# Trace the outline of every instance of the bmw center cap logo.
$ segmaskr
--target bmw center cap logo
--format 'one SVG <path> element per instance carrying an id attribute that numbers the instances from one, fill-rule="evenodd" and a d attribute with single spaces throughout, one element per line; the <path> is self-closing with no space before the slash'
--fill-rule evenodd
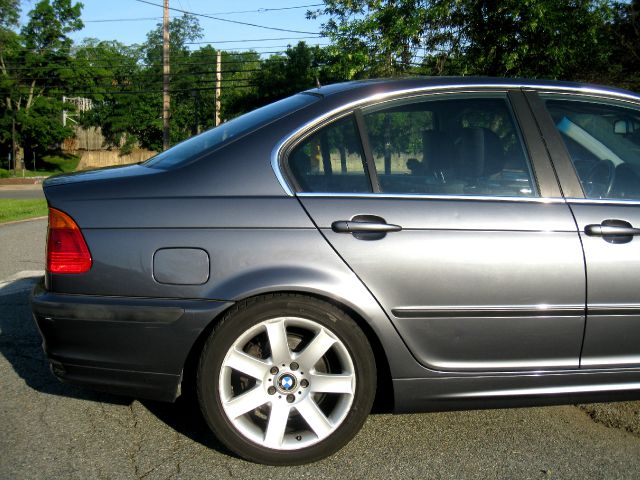
<path id="1" fill-rule="evenodd" d="M 278 387 L 279 385 L 280 389 L 286 392 L 290 391 L 294 389 L 296 385 L 296 379 L 290 374 L 284 374 L 279 378 L 278 383 Z"/>

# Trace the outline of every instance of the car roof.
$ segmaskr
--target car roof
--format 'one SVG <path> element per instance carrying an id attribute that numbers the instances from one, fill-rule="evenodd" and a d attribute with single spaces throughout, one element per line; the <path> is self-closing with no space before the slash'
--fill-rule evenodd
<path id="1" fill-rule="evenodd" d="M 422 76 L 416 77 L 359 80 L 340 83 L 309 89 L 304 93 L 327 97 L 337 95 L 346 96 L 353 100 L 369 97 L 378 94 L 388 94 L 396 92 L 445 88 L 478 87 L 529 88 L 547 90 L 553 90 L 589 93 L 604 93 L 636 100 L 640 100 L 640 95 L 630 91 L 613 87 L 594 84 L 552 80 L 482 77 L 470 77 Z"/>

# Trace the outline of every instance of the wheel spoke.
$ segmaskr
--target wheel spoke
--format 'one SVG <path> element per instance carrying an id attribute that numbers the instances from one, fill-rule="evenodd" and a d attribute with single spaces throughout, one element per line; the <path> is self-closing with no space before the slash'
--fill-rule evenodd
<path id="1" fill-rule="evenodd" d="M 325 437 L 332 431 L 333 427 L 332 425 L 319 407 L 311 397 L 312 396 L 308 396 L 303 401 L 296 406 L 297 410 L 307 423 L 320 439 Z"/>
<path id="2" fill-rule="evenodd" d="M 276 364 L 281 362 L 286 363 L 290 362 L 291 356 L 288 345 L 286 327 L 283 319 L 278 321 L 266 324 L 266 328 L 270 346 L 272 358 L 272 362 Z"/>
<path id="3" fill-rule="evenodd" d="M 354 394 L 354 374 L 315 374 L 310 377 L 311 392 L 322 393 L 327 393 Z"/>
<path id="4" fill-rule="evenodd" d="M 312 368 L 337 340 L 329 335 L 323 327 L 305 349 L 301 352 L 297 358 L 298 363 L 308 370 Z"/>
<path id="5" fill-rule="evenodd" d="M 262 380 L 266 374 L 270 366 L 266 363 L 239 350 L 235 349 L 230 351 L 224 365 L 254 378 Z"/>
<path id="6" fill-rule="evenodd" d="M 272 448 L 281 448 L 285 431 L 287 424 L 290 411 L 290 406 L 282 401 L 271 401 L 271 409 L 265 434 L 264 442 L 267 447 Z"/>
<path id="7" fill-rule="evenodd" d="M 251 390 L 231 399 L 230 401 L 224 402 L 224 410 L 228 417 L 233 420 L 242 415 L 259 407 L 267 402 L 268 400 L 262 386 L 258 385 Z"/>

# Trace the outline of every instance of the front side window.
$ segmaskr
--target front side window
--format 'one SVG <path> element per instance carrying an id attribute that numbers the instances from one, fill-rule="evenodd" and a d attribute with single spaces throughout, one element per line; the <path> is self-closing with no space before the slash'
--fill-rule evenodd
<path id="1" fill-rule="evenodd" d="M 593 199 L 640 199 L 640 110 L 626 106 L 601 102 L 591 99 L 569 98 L 558 96 L 547 96 L 543 98 L 557 129 L 560 133 L 572 161 L 586 197 Z"/>
<path id="2" fill-rule="evenodd" d="M 376 106 L 364 112 L 365 123 L 382 191 L 388 193 L 510 196 L 535 196 L 536 192 L 525 150 L 505 96 L 485 97 L 466 97 L 457 95 L 452 98 L 402 100 L 387 106 Z"/>
<path id="3" fill-rule="evenodd" d="M 367 173 L 366 164 L 360 139 L 353 116 L 349 115 L 322 128 L 295 147 L 289 156 L 289 169 L 297 184 L 298 191 L 305 192 L 344 193 L 368 193 L 372 191 L 370 179 Z"/>

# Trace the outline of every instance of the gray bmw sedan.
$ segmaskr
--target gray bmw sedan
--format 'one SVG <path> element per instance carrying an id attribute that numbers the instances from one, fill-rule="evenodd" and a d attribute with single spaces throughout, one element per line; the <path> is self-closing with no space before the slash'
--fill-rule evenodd
<path id="1" fill-rule="evenodd" d="M 350 440 L 362 426 L 376 397 L 392 398 L 394 412 L 593 399 L 640 392 L 640 223 L 640 96 L 623 90 L 562 82 L 440 77 L 352 82 L 309 90 L 254 111 L 186 141 L 138 165 L 52 177 L 43 184 L 49 207 L 46 276 L 32 295 L 33 311 L 53 373 L 63 381 L 132 396 L 175 401 L 186 378 L 194 378 L 203 417 L 220 441 L 246 460 L 278 465 L 311 462 L 330 455 Z"/>

